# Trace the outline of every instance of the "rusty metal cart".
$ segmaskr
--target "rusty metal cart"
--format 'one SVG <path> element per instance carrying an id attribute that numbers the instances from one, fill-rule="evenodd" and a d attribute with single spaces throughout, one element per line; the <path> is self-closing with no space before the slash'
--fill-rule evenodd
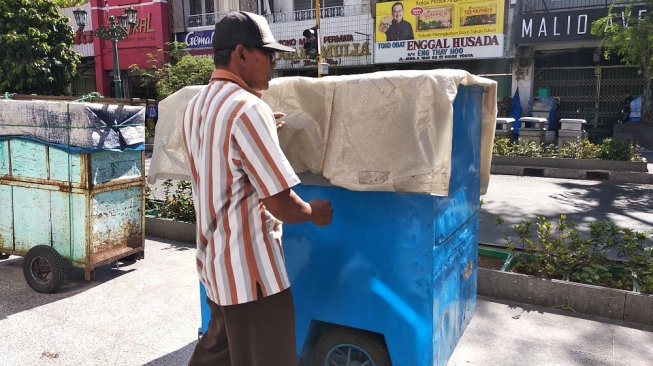
<path id="1" fill-rule="evenodd" d="M 12 128 L 38 132 L 36 136 L 27 134 L 15 135 L 0 134 L 0 254 L 2 259 L 10 255 L 24 256 L 23 271 L 28 284 L 36 291 L 43 293 L 55 293 L 64 282 L 66 265 L 83 268 L 85 280 L 91 280 L 96 267 L 128 257 L 135 259 L 142 258 L 144 251 L 144 156 L 142 143 L 118 148 L 93 148 L 73 146 L 70 142 L 70 131 L 76 126 L 71 126 L 70 117 L 55 118 L 50 125 L 33 127 L 39 121 L 29 121 L 30 127 L 15 121 L 24 118 L 41 118 L 29 115 L 16 117 L 10 128 L 5 117 L 5 132 Z M 101 139 L 104 132 L 115 134 L 125 143 L 120 133 L 119 119 L 114 119 L 115 125 L 108 124 L 92 132 Z M 144 124 L 139 111 L 133 112 L 128 124 L 132 127 Z M 39 109 L 34 115 L 42 113 L 43 105 L 32 104 L 25 107 Z M 53 134 L 48 129 L 67 131 L 68 137 L 58 132 Z M 107 113 L 107 108 L 100 106 L 97 113 Z M 67 138 L 69 143 L 61 143 L 61 138 Z M 6 107 L 10 101 L 0 101 Z"/>

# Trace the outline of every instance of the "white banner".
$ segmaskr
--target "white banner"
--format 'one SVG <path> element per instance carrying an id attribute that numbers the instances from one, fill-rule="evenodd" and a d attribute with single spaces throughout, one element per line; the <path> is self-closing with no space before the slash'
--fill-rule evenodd
<path id="1" fill-rule="evenodd" d="M 414 61 L 443 61 L 461 59 L 469 59 L 498 58 L 503 57 L 504 43 L 504 34 L 497 34 L 495 35 L 473 36 L 454 37 L 423 40 L 412 40 L 375 43 L 374 59 L 375 63 L 390 63 Z"/>

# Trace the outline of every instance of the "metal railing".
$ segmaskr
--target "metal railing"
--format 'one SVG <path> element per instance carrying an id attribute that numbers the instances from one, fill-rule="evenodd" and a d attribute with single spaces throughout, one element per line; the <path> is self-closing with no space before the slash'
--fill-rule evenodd
<path id="1" fill-rule="evenodd" d="M 213 26 L 217 21 L 223 17 L 226 13 L 215 12 L 217 13 L 206 13 L 202 14 L 190 15 L 187 19 L 186 27 L 190 27 Z"/>
<path id="2" fill-rule="evenodd" d="M 329 18 L 351 16 L 366 14 L 370 14 L 370 3 L 366 4 L 328 7 L 320 9 L 320 18 Z M 269 23 L 277 23 L 298 21 L 315 19 L 315 9 L 306 9 L 304 10 L 298 10 L 291 12 L 267 14 L 263 16 L 267 19 Z M 187 18 L 187 27 L 191 28 L 195 27 L 212 26 L 226 14 L 219 11 L 215 13 L 209 13 L 192 15 Z"/>

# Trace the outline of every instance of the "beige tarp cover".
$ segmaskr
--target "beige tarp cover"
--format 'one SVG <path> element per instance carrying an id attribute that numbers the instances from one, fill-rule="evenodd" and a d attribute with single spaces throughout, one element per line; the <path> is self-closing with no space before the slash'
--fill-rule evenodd
<path id="1" fill-rule="evenodd" d="M 404 70 L 319 78 L 287 77 L 273 79 L 262 97 L 274 110 L 286 113 L 284 128 L 279 131 L 280 143 L 295 171 L 299 173 L 306 172 L 322 175 L 333 185 L 360 191 L 397 191 L 447 195 L 449 186 L 453 125 L 453 104 L 459 85 L 480 86 L 484 89 L 482 104 L 481 175 L 481 194 L 486 192 L 489 176 L 496 115 L 496 82 L 476 76 L 462 70 Z M 181 122 L 184 109 L 190 99 L 200 90 L 201 85 L 184 88 L 160 102 L 153 156 L 147 178 L 152 183 L 159 179 L 189 179 L 188 166 L 182 142 Z"/>

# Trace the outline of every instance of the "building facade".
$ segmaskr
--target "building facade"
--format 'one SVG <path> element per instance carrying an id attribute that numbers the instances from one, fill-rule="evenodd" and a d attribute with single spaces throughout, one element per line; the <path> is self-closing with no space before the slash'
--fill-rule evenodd
<path id="1" fill-rule="evenodd" d="M 610 121 L 618 109 L 623 90 L 628 89 L 636 96 L 644 83 L 636 68 L 623 66 L 618 59 L 605 60 L 601 55 L 598 38 L 590 34 L 591 22 L 606 15 L 613 1 L 599 0 L 403 0 L 399 8 L 396 1 L 378 2 L 371 0 L 321 0 L 320 27 L 323 62 L 327 63 L 330 75 L 372 72 L 383 70 L 455 68 L 498 80 L 498 100 L 512 95 L 519 89 L 524 115 L 528 114 L 530 100 L 540 93 L 560 99 L 558 118 L 582 117 L 598 126 Z M 136 64 L 143 68 L 152 67 L 146 55 L 157 51 L 171 40 L 187 43 L 189 52 L 198 57 L 212 57 L 212 42 L 214 25 L 227 11 L 244 10 L 259 13 L 266 17 L 277 40 L 281 43 L 296 49 L 296 53 L 277 54 L 277 76 L 317 76 L 317 64 L 305 54 L 303 31 L 316 25 L 315 0 L 108 0 L 91 0 L 89 25 L 93 30 L 100 24 L 106 24 L 107 16 L 121 13 L 129 5 L 138 10 L 139 24 L 128 39 L 118 43 L 121 74 L 126 85 L 126 96 L 153 97 L 153 91 L 138 90 L 137 76 L 128 72 L 129 65 Z M 85 33 L 80 35 L 79 52 L 88 59 L 92 53 L 92 61 L 85 62 L 81 70 L 94 71 L 97 91 L 111 96 L 113 68 L 110 42 L 100 40 Z M 405 36 L 398 40 L 389 28 L 400 7 Z M 637 4 L 634 11 L 643 14 L 649 9 Z"/>
<path id="2" fill-rule="evenodd" d="M 559 98 L 558 118 L 583 118 L 589 122 L 588 128 L 611 128 L 623 103 L 623 94 L 626 89 L 635 96 L 640 95 L 644 82 L 637 68 L 623 65 L 618 58 L 605 59 L 600 48 L 600 38 L 591 34 L 592 22 L 607 15 L 611 5 L 615 2 L 614 13 L 621 14 L 625 9 L 624 3 L 602 0 L 578 0 L 562 1 L 545 0 L 541 1 L 520 1 L 513 31 L 516 52 L 513 66 L 514 84 L 519 87 L 521 97 L 527 101 L 540 92 Z M 633 14 L 644 15 L 648 10 L 645 5 L 634 5 Z"/>
<path id="3" fill-rule="evenodd" d="M 91 91 L 96 91 L 105 96 L 116 97 L 114 81 L 115 79 L 113 41 L 101 39 L 95 32 L 100 27 L 109 25 L 109 17 L 122 15 L 127 8 L 131 7 L 137 11 L 137 23 L 124 40 L 117 42 L 117 51 L 119 63 L 118 67 L 123 86 L 124 97 L 154 98 L 155 91 L 142 86 L 139 75 L 130 72 L 130 65 L 136 65 L 144 69 L 162 65 L 165 61 L 165 55 L 160 51 L 170 39 L 170 19 L 168 2 L 159 0 L 92 0 L 79 8 L 87 12 L 87 23 L 83 29 L 77 26 L 73 13 L 76 8 L 61 9 L 62 14 L 68 16 L 70 25 L 75 30 L 75 50 L 79 52 L 83 60 L 79 78 L 73 82 L 71 90 L 73 95 L 82 95 Z M 94 85 L 89 82 L 91 75 L 94 79 Z M 154 56 L 157 61 L 153 62 L 150 54 Z"/>

